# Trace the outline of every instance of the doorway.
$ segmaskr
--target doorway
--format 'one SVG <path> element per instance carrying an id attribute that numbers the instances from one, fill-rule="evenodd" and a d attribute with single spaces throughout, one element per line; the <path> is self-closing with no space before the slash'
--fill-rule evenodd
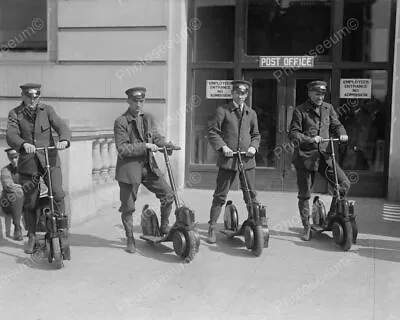
<path id="1" fill-rule="evenodd" d="M 322 80 L 328 82 L 328 89 L 330 86 L 330 73 L 318 71 L 296 71 L 286 76 L 277 77 L 277 72 L 272 70 L 244 71 L 244 78 L 252 83 L 252 89 L 249 98 L 249 103 L 257 113 L 259 128 L 261 139 L 259 150 L 256 156 L 256 190 L 289 192 L 290 191 L 297 191 L 296 172 L 294 167 L 291 162 L 292 158 L 293 149 L 288 137 L 293 110 L 298 105 L 307 100 L 307 86 L 308 82 L 316 80 Z M 322 178 L 317 175 L 314 187 L 314 192 L 319 192 L 323 193 L 327 191 L 327 184 Z M 326 97 L 326 101 L 330 101 L 329 93 Z"/>

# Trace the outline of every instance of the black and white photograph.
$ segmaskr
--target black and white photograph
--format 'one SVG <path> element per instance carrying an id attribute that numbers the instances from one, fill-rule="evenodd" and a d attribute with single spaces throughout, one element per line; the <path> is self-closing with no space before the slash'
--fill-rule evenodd
<path id="1" fill-rule="evenodd" d="M 254 320 L 400 320 L 400 19 L 399 0 L 0 0 L 0 320 Z"/>

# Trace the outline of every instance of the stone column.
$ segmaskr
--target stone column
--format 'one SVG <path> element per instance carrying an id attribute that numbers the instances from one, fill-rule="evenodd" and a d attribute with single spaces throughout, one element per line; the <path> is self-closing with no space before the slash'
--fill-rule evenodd
<path id="1" fill-rule="evenodd" d="M 109 162 L 108 143 L 107 138 L 101 138 L 100 140 L 99 138 L 100 146 L 101 164 L 101 171 L 100 169 L 101 176 L 101 180 L 100 178 L 101 183 L 106 183 L 108 180 Z"/>
<path id="2" fill-rule="evenodd" d="M 111 181 L 113 181 L 115 176 L 115 172 L 117 159 L 117 155 L 116 146 L 114 138 L 109 138 L 108 141 L 108 145 L 109 151 L 108 149 L 109 157 L 109 162 L 110 166 L 109 175 Z"/>
<path id="3" fill-rule="evenodd" d="M 93 141 L 92 158 L 93 162 L 93 166 L 92 173 L 93 181 L 95 184 L 99 183 L 100 179 L 100 174 L 102 166 L 101 156 L 100 151 L 100 140 L 95 138 Z"/>

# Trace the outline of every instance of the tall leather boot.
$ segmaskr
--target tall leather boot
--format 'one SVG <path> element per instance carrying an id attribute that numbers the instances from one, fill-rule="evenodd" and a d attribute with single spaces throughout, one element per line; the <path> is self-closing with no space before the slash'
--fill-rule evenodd
<path id="1" fill-rule="evenodd" d="M 4 215 L 5 225 L 6 237 L 11 238 L 11 229 L 12 221 L 10 216 L 6 214 Z"/>
<path id="2" fill-rule="evenodd" d="M 16 225 L 15 223 L 14 228 L 13 240 L 20 241 L 24 240 L 23 239 L 21 227 L 20 225 Z"/>
<path id="3" fill-rule="evenodd" d="M 311 233 L 310 216 L 309 211 L 310 213 L 309 200 L 299 199 L 298 202 L 298 206 L 303 226 L 303 230 L 300 237 L 303 241 L 309 241 L 311 238 Z"/>
<path id="4" fill-rule="evenodd" d="M 125 251 L 129 253 L 135 253 L 136 251 L 135 240 L 133 234 L 133 218 L 132 216 L 133 212 L 126 212 L 128 213 L 123 213 L 121 214 L 121 218 L 125 231 L 127 239 L 127 243 Z"/>
<path id="5" fill-rule="evenodd" d="M 337 206 L 337 197 L 333 197 L 331 203 L 329 211 L 325 220 L 322 226 L 322 227 L 326 229 L 329 225 L 332 219 L 336 214 Z"/>
<path id="6" fill-rule="evenodd" d="M 14 206 L 13 209 L 13 219 L 14 229 L 13 240 L 19 241 L 23 241 L 21 226 L 22 209 L 23 201 L 24 200 L 20 199 L 16 201 Z M 16 202 L 19 201 L 18 203 Z"/>
<path id="7" fill-rule="evenodd" d="M 160 210 L 161 214 L 160 233 L 161 235 L 165 235 L 169 233 L 170 232 L 169 221 L 169 217 L 171 213 L 172 207 L 172 202 L 168 202 L 170 203 L 163 204 L 161 205 Z"/>
<path id="8" fill-rule="evenodd" d="M 28 243 L 26 249 L 23 251 L 27 254 L 32 254 L 34 252 L 36 243 L 36 234 L 31 232 L 29 232 L 28 235 Z"/>
<path id="9" fill-rule="evenodd" d="M 36 232 L 37 220 L 36 211 L 34 210 L 26 210 L 25 213 L 26 221 L 28 232 L 28 241 L 27 246 L 24 253 L 31 254 L 34 252 L 36 243 Z"/>
<path id="10" fill-rule="evenodd" d="M 222 205 L 212 205 L 211 209 L 210 210 L 210 219 L 209 224 L 208 235 L 207 239 L 208 243 L 212 244 L 216 243 L 216 224 L 221 213 L 222 209 Z"/>

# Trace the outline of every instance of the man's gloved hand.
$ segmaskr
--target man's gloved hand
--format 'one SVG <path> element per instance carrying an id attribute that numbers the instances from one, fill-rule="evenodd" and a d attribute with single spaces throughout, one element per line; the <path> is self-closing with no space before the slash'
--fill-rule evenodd
<path id="1" fill-rule="evenodd" d="M 247 151 L 246 154 L 247 157 L 253 157 L 255 155 L 256 151 L 256 149 L 252 146 L 250 146 Z"/>
<path id="2" fill-rule="evenodd" d="M 346 135 L 340 135 L 339 139 L 341 143 L 342 142 L 347 142 L 348 140 L 348 136 Z"/>
<path id="3" fill-rule="evenodd" d="M 57 141 L 56 148 L 60 150 L 65 149 L 68 145 L 68 141 L 59 141 L 58 143 Z"/>
<path id="4" fill-rule="evenodd" d="M 167 150 L 167 154 L 170 156 L 171 154 L 172 156 L 173 150 L 181 150 L 180 146 L 177 146 L 175 145 L 171 142 L 169 142 L 166 146 Z"/>
<path id="5" fill-rule="evenodd" d="M 147 149 L 153 152 L 157 152 L 159 148 L 157 145 L 150 143 L 146 143 L 145 145 Z"/>
<path id="6" fill-rule="evenodd" d="M 229 147 L 225 145 L 225 146 L 222 147 L 222 151 L 225 157 L 233 157 L 233 152 Z"/>
<path id="7" fill-rule="evenodd" d="M 317 135 L 317 136 L 314 137 L 314 142 L 316 143 L 320 143 L 320 142 L 322 139 L 322 137 Z"/>
<path id="8" fill-rule="evenodd" d="M 24 151 L 29 154 L 30 153 L 34 153 L 36 151 L 36 147 L 33 145 L 28 143 L 24 143 L 23 146 Z"/>

